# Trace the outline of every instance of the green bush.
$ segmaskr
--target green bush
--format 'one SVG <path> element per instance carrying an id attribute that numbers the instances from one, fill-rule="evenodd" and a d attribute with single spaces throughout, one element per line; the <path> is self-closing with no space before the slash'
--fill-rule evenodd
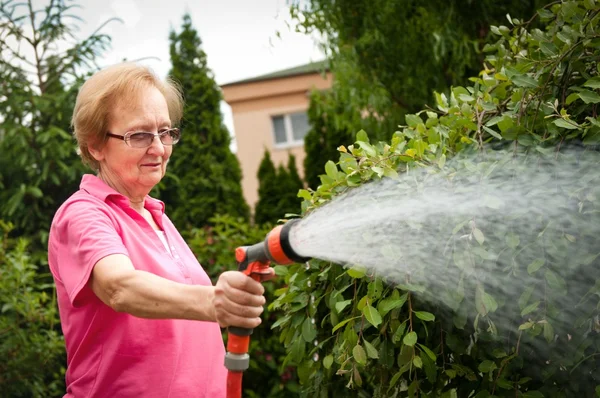
<path id="1" fill-rule="evenodd" d="M 250 360 L 250 368 L 244 373 L 243 384 L 243 397 L 288 397 L 292 393 L 297 393 L 298 389 L 297 378 L 291 368 L 282 366 L 286 353 L 285 349 L 271 329 L 279 314 L 275 311 L 265 308 L 262 318 L 263 323 L 253 331 L 249 350 Z M 192 250 L 203 266 L 214 283 L 222 272 L 236 269 L 235 250 L 239 246 L 250 245 L 263 241 L 270 230 L 270 226 L 251 226 L 242 219 L 236 219 L 227 215 L 221 215 L 211 219 L 212 226 L 192 230 L 188 242 Z M 277 278 L 264 283 L 266 299 L 268 303 L 275 299 L 275 290 L 282 286 L 283 280 Z"/>
<path id="2" fill-rule="evenodd" d="M 594 396 L 600 391 L 598 373 L 600 351 L 599 316 L 600 280 L 596 230 L 598 209 L 597 157 L 593 155 L 600 138 L 600 122 L 597 115 L 600 85 L 599 48 L 600 4 L 592 0 L 556 2 L 538 11 L 537 17 L 547 24 L 545 29 L 529 29 L 528 23 L 508 17 L 511 26 L 491 26 L 499 41 L 486 47 L 485 69 L 466 87 L 453 87 L 448 94 L 436 93 L 437 108 L 406 116 L 406 123 L 389 142 L 371 143 L 365 132 L 358 132 L 356 144 L 341 148 L 339 162 L 328 162 L 316 192 L 302 191 L 304 213 L 309 215 L 340 194 L 378 179 L 395 180 L 400 173 L 424 169 L 400 180 L 408 196 L 428 183 L 449 183 L 457 192 L 491 182 L 498 173 L 515 176 L 513 181 L 536 188 L 545 181 L 519 180 L 545 163 L 571 161 L 580 169 L 573 182 L 581 188 L 568 192 L 537 192 L 551 199 L 567 201 L 579 209 L 572 220 L 549 220 L 546 214 L 522 213 L 523 220 L 502 217 L 496 227 L 477 228 L 475 208 L 464 220 L 442 219 L 435 233 L 446 242 L 456 242 L 448 248 L 431 245 L 419 258 L 440 258 L 456 277 L 441 288 L 429 278 L 417 279 L 417 275 L 431 275 L 439 269 L 426 262 L 414 261 L 402 280 L 383 281 L 377 273 L 359 268 L 348 270 L 326 261 L 312 260 L 309 266 L 276 267 L 288 285 L 280 290 L 272 309 L 283 309 L 286 315 L 276 322 L 288 351 L 285 364 L 296 365 L 304 396 L 319 396 L 544 397 Z M 485 269 L 499 286 L 515 286 L 515 297 L 505 297 L 485 290 L 487 285 L 472 276 L 473 270 Z M 519 236 L 510 233 L 511 226 L 535 220 L 530 232 Z M 397 227 L 418 235 L 418 228 L 408 220 Z M 502 159 L 492 153 L 501 147 L 509 156 Z M 570 142 L 581 148 L 576 152 L 564 151 Z M 561 169 L 554 169 L 549 181 L 560 178 Z M 391 256 L 403 247 L 388 247 Z M 462 152 L 472 152 L 475 158 L 457 155 Z M 511 266 L 492 268 L 498 261 Z M 563 275 L 577 275 L 577 279 L 565 280 Z"/>
<path id="3" fill-rule="evenodd" d="M 64 341 L 61 333 L 55 292 L 49 274 L 38 271 L 39 265 L 43 268 L 48 264 L 40 264 L 32 259 L 32 255 L 28 251 L 28 242 L 24 239 L 13 240 L 7 237 L 13 226 L 0 221 L 1 232 L 0 237 L 0 359 L 0 390 L 5 397 L 51 397 L 64 395 L 65 354 Z"/>

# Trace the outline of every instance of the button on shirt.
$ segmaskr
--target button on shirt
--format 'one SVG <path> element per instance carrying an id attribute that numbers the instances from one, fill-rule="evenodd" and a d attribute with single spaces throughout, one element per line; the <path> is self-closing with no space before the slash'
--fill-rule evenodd
<path id="1" fill-rule="evenodd" d="M 144 205 L 161 229 L 170 248 L 169 252 L 151 225 L 129 205 L 129 199 L 108 186 L 96 176 L 84 175 L 78 191 L 61 206 L 54 217 L 49 238 L 49 265 L 56 284 L 61 322 L 67 348 L 66 397 L 225 397 L 226 370 L 223 364 L 225 352 L 220 328 L 217 323 L 174 319 L 155 320 L 139 318 L 125 313 L 118 313 L 98 299 L 88 284 L 93 267 L 101 258 L 114 254 L 127 254 L 135 268 L 181 283 L 210 286 L 211 281 L 164 211 L 164 203 L 148 196 Z"/>

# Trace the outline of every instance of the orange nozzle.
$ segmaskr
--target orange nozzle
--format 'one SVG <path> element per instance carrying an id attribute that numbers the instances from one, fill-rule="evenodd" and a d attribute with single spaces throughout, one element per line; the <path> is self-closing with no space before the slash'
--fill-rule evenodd
<path id="1" fill-rule="evenodd" d="M 293 261 L 287 257 L 282 248 L 281 243 L 281 232 L 284 226 L 279 225 L 270 232 L 267 237 L 267 249 L 270 256 L 274 262 L 278 264 L 285 265 L 292 263 Z"/>
<path id="2" fill-rule="evenodd" d="M 290 231 L 293 226 L 301 220 L 298 219 L 293 219 L 282 225 L 280 225 L 271 230 L 265 239 L 266 253 L 270 260 L 278 264 L 285 265 L 296 263 L 302 263 L 308 261 L 310 258 L 299 256 L 292 247 L 290 241 Z"/>

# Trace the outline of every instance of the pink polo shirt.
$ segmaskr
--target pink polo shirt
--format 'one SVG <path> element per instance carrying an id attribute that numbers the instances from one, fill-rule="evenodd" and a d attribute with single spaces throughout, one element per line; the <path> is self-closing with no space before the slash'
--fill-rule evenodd
<path id="1" fill-rule="evenodd" d="M 217 323 L 173 319 L 157 320 L 143 319 L 124 313 L 118 313 L 100 301 L 90 288 L 88 282 L 93 267 L 103 257 L 113 254 L 124 254 L 130 258 L 135 268 L 184 284 L 211 285 L 211 281 L 164 211 L 164 203 L 146 196 L 145 206 L 165 233 L 170 253 L 147 221 L 129 206 L 129 200 L 92 175 L 85 175 L 78 190 L 61 206 L 54 217 L 49 238 L 49 265 L 57 287 L 61 323 L 67 348 L 66 397 L 134 397 L 139 398 L 224 397 L 226 388 L 225 352 L 220 328 Z"/>

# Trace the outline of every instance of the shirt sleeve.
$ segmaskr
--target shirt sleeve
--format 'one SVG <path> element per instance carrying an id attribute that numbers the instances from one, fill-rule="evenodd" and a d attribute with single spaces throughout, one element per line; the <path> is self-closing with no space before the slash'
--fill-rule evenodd
<path id="1" fill-rule="evenodd" d="M 65 205 L 59 211 L 52 224 L 49 242 L 49 262 L 53 273 L 63 284 L 72 305 L 76 307 L 80 304 L 78 299 L 83 296 L 82 292 L 89 289 L 87 282 L 96 263 L 107 255 L 120 254 L 129 255 L 117 230 L 117 225 L 110 213 L 111 209 L 102 203 L 91 199 L 79 199 Z"/>

